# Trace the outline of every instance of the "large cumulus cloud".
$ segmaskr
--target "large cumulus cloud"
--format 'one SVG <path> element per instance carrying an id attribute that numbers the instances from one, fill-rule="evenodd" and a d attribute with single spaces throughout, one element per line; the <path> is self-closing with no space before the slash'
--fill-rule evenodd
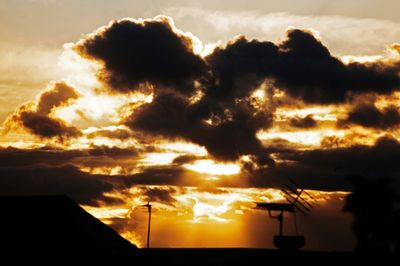
<path id="1" fill-rule="evenodd" d="M 235 38 L 225 46 L 216 48 L 212 53 L 205 57 L 198 56 L 193 50 L 195 41 L 194 37 L 175 28 L 170 18 L 160 16 L 153 19 L 141 20 L 126 19 L 115 21 L 93 33 L 76 44 L 75 48 L 83 57 L 100 62 L 101 67 L 97 75 L 112 91 L 125 93 L 134 92 L 146 88 L 152 90 L 154 97 L 153 102 L 142 105 L 125 118 L 125 124 L 134 131 L 142 131 L 148 134 L 173 139 L 185 139 L 205 147 L 211 156 L 220 160 L 237 160 L 243 155 L 248 155 L 260 165 L 275 164 L 256 136 L 258 130 L 271 128 L 275 104 L 266 99 L 262 104 L 254 104 L 251 93 L 261 88 L 269 98 L 273 92 L 272 87 L 281 89 L 288 95 L 308 103 L 328 104 L 345 102 L 350 95 L 368 92 L 380 94 L 388 94 L 398 89 L 400 84 L 399 69 L 399 60 L 379 60 L 367 63 L 354 62 L 346 63 L 331 54 L 327 47 L 308 30 L 291 29 L 287 31 L 284 39 L 276 43 L 267 41 L 249 40 L 243 36 Z M 310 117 L 303 121 L 292 121 L 292 126 L 310 128 L 316 125 Z"/>
<path id="2" fill-rule="evenodd" d="M 139 20 L 125 19 L 113 22 L 108 26 L 101 29 L 96 33 L 78 43 L 74 48 L 84 57 L 102 62 L 102 67 L 98 74 L 99 79 L 105 82 L 114 90 L 125 92 L 137 90 L 139 85 L 147 82 L 164 87 L 169 87 L 185 94 L 193 92 L 194 81 L 205 74 L 206 66 L 204 61 L 197 55 L 193 53 L 193 40 L 183 32 L 175 30 L 171 18 L 159 16 L 152 20 Z"/>
<path id="3" fill-rule="evenodd" d="M 398 88 L 400 84 L 399 71 L 399 61 L 378 61 L 367 63 L 351 62 L 347 65 L 331 54 L 327 48 L 311 32 L 297 29 L 291 29 L 286 32 L 286 36 L 281 42 L 275 43 L 267 41 L 248 40 L 243 36 L 231 42 L 225 47 L 216 49 L 213 53 L 206 58 L 212 70 L 218 85 L 210 88 L 211 94 L 218 95 L 222 98 L 227 97 L 242 97 L 246 95 L 258 84 L 268 78 L 275 80 L 277 86 L 282 88 L 290 95 L 301 99 L 308 103 L 316 103 L 323 104 L 344 102 L 349 93 L 370 92 L 389 93 Z"/>
<path id="4" fill-rule="evenodd" d="M 222 160 L 234 160 L 238 159 L 240 155 L 249 154 L 259 155 L 258 159 L 262 160 L 263 150 L 261 143 L 255 136 L 256 132 L 259 127 L 257 120 L 263 120 L 262 125 L 270 123 L 271 117 L 264 113 L 257 115 L 252 114 L 251 108 L 246 105 L 242 107 L 236 106 L 235 113 L 232 114 L 235 119 L 223 121 L 217 125 L 210 125 L 202 119 L 197 112 L 200 112 L 198 105 L 189 103 L 184 99 L 173 94 L 165 94 L 158 97 L 148 104 L 143 105 L 137 110 L 127 119 L 126 123 L 134 130 L 141 130 L 149 133 L 176 139 L 183 138 L 206 147 L 209 153 L 216 158 Z"/>

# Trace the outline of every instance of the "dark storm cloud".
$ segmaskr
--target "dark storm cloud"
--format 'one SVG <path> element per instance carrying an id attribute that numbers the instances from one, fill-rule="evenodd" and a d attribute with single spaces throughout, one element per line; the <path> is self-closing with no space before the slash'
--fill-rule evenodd
<path id="1" fill-rule="evenodd" d="M 261 143 L 256 137 L 257 130 L 271 122 L 272 118 L 270 114 L 262 112 L 253 114 L 251 108 L 246 103 L 236 105 L 231 113 L 232 119 L 223 121 L 216 125 L 210 125 L 204 121 L 198 112 L 209 112 L 201 110 L 197 104 L 190 104 L 187 99 L 171 94 L 164 94 L 157 97 L 150 103 L 141 106 L 126 120 L 126 124 L 134 130 L 140 130 L 151 134 L 158 135 L 174 139 L 183 138 L 203 146 L 206 148 L 210 155 L 220 160 L 237 160 L 242 155 L 250 154 L 256 156 L 260 164 L 272 163 L 265 153 Z"/>
<path id="2" fill-rule="evenodd" d="M 104 129 L 103 129 L 87 134 L 86 136 L 89 138 L 104 137 L 112 139 L 116 139 L 125 140 L 135 137 L 135 135 L 130 130 L 122 129 L 110 130 Z"/>
<path id="3" fill-rule="evenodd" d="M 67 126 L 62 120 L 50 117 L 36 112 L 24 111 L 19 114 L 20 123 L 31 133 L 37 136 L 44 138 L 50 138 L 54 137 L 65 138 L 76 137 L 82 134 L 78 129 L 73 126 Z"/>
<path id="4" fill-rule="evenodd" d="M 295 29 L 287 30 L 285 40 L 277 43 L 254 40 L 250 41 L 242 36 L 232 41 L 225 47 L 220 47 L 203 59 L 193 53 L 191 38 L 181 33 L 171 25 L 170 19 L 166 17 L 157 18 L 140 21 L 126 19 L 112 22 L 109 26 L 101 29 L 78 43 L 75 48 L 84 57 L 102 62 L 103 66 L 98 74 L 100 79 L 109 84 L 112 89 L 124 92 L 137 90 L 140 84 L 148 82 L 157 85 L 156 90 L 166 86 L 188 95 L 195 91 L 193 81 L 198 80 L 209 98 L 225 101 L 246 97 L 268 78 L 272 80 L 292 96 L 300 98 L 309 103 L 338 103 L 344 101 L 349 93 L 363 92 L 389 93 L 400 86 L 399 61 L 377 61 L 369 63 L 352 62 L 348 64 L 331 55 L 328 49 L 309 31 Z"/>
<path id="5" fill-rule="evenodd" d="M 243 175 L 220 180 L 215 183 L 216 186 L 233 187 L 278 187 L 283 183 L 287 183 L 287 177 L 293 178 L 305 188 L 331 191 L 336 190 L 350 191 L 352 187 L 347 180 L 347 176 L 352 174 L 383 175 L 397 176 L 400 171 L 399 166 L 392 160 L 400 155 L 400 143 L 388 138 L 383 138 L 373 147 L 359 146 L 345 148 L 329 149 L 322 149 L 307 151 L 285 151 L 280 154 L 281 159 L 288 160 L 273 167 Z M 137 174 L 122 176 L 92 175 L 81 171 L 74 166 L 61 164 L 63 156 L 59 155 L 60 158 L 46 159 L 47 165 L 32 161 L 23 165 L 15 162 L 6 167 L 8 161 L 0 166 L 0 194 L 4 195 L 17 194 L 67 194 L 82 203 L 95 205 L 100 200 L 107 204 L 119 203 L 117 199 L 105 197 L 103 193 L 115 190 L 122 191 L 126 188 L 138 185 L 158 185 L 197 186 L 204 183 L 204 176 L 175 166 L 150 167 Z M 150 191 L 146 194 L 151 200 L 158 201 L 172 202 L 170 198 L 171 193 L 156 191 Z M 76 157 L 80 153 L 64 155 L 66 157 Z"/>
<path id="6" fill-rule="evenodd" d="M 63 166 L 36 166 L 14 167 L 0 167 L 0 195 L 46 195 L 65 194 L 82 204 L 97 205 L 99 201 L 109 204 L 122 203 L 117 199 L 112 197 L 104 196 L 103 192 L 110 192 L 114 189 L 113 185 L 102 180 L 102 176 L 96 175 L 92 175 L 83 172 L 71 165 Z"/>
<path id="7" fill-rule="evenodd" d="M 0 194 L 8 195 L 13 194 L 66 194 L 70 195 L 81 203 L 95 205 L 99 200 L 107 204 L 113 204 L 118 203 L 118 199 L 107 197 L 102 193 L 117 190 L 122 192 L 126 189 L 134 186 L 157 185 L 188 186 L 200 186 L 208 183 L 201 174 L 187 170 L 176 164 L 165 166 L 156 166 L 144 168 L 138 173 L 134 174 L 107 176 L 109 175 L 96 175 L 83 172 L 76 167 L 89 158 L 94 164 L 102 165 L 102 160 L 112 162 L 108 165 L 117 165 L 126 158 L 133 156 L 131 151 L 116 151 L 105 148 L 97 148 L 91 151 L 70 151 L 38 149 L 34 150 L 22 150 L 10 148 L 0 150 Z M 274 167 L 264 168 L 218 180 L 213 183 L 216 187 L 278 187 L 287 181 L 288 176 L 295 180 L 307 189 L 312 189 L 330 191 L 340 190 L 345 191 L 351 191 L 352 187 L 347 178 L 349 175 L 376 176 L 390 176 L 397 178 L 400 173 L 400 167 L 395 158 L 400 158 L 400 143 L 389 137 L 382 137 L 372 146 L 364 146 L 360 145 L 343 148 L 328 148 L 309 150 L 298 150 L 287 147 L 283 149 L 276 148 L 270 151 L 279 159 Z M 144 195 L 154 200 L 172 202 L 167 193 L 172 197 L 173 191 L 168 192 L 152 191 Z M 400 180 L 396 179 L 395 185 L 399 188 Z M 111 158 L 118 158 L 116 162 Z"/>
<path id="8" fill-rule="evenodd" d="M 29 149 L 21 149 L 9 147 L 0 149 L 0 167 L 15 167 L 37 165 L 49 165 L 57 166 L 69 163 L 75 158 L 82 157 L 88 155 L 85 152 L 77 150 L 67 150 L 47 148 Z"/>
<path id="9" fill-rule="evenodd" d="M 95 171 L 101 170 L 110 172 L 114 169 L 118 169 L 118 173 L 123 174 L 129 174 L 134 171 L 138 169 L 138 161 L 141 157 L 140 156 L 140 151 L 132 148 L 128 149 L 124 149 L 113 147 L 110 148 L 103 146 L 99 147 L 94 147 L 85 151 L 88 154 L 85 156 L 75 158 L 70 162 L 84 168 L 90 171 Z"/>
<path id="10" fill-rule="evenodd" d="M 242 36 L 215 50 L 204 59 L 193 53 L 191 38 L 173 27 L 170 20 L 164 16 L 159 18 L 138 21 L 126 19 L 113 22 L 77 43 L 75 49 L 84 57 L 101 62 L 102 66 L 98 74 L 99 79 L 107 84 L 112 91 L 127 92 L 140 90 L 150 84 L 155 93 L 153 101 L 142 105 L 133 111 L 131 115 L 125 118 L 125 124 L 134 132 L 142 132 L 150 136 L 159 136 L 170 139 L 184 139 L 205 147 L 210 155 L 219 160 L 237 160 L 243 155 L 249 155 L 256 164 L 265 166 L 274 164 L 267 151 L 255 135 L 259 130 L 271 128 L 275 105 L 268 100 L 260 106 L 252 102 L 251 95 L 256 89 L 263 88 L 269 98 L 274 86 L 284 90 L 288 95 L 309 103 L 327 104 L 344 102 L 350 94 L 368 92 L 388 94 L 398 88 L 400 83 L 399 70 L 399 62 L 392 60 L 363 63 L 352 62 L 348 64 L 331 55 L 328 49 L 309 31 L 293 29 L 287 31 L 284 40 L 276 43 L 266 41 L 248 40 Z M 293 126 L 308 128 L 314 125 L 312 118 L 308 116 L 305 120 L 292 121 Z M 196 102 L 190 96 L 200 93 L 201 97 Z"/>
<path id="11" fill-rule="evenodd" d="M 315 120 L 314 119 L 312 115 L 307 115 L 307 116 L 302 118 L 300 117 L 291 118 L 289 121 L 289 125 L 293 127 L 306 129 L 309 128 L 313 128 L 317 126 L 317 121 Z"/>
<path id="12" fill-rule="evenodd" d="M 206 58 L 211 68 L 218 86 L 211 86 L 209 94 L 222 98 L 227 97 L 242 97 L 249 94 L 252 89 L 263 82 L 267 78 L 273 79 L 278 87 L 282 88 L 291 96 L 300 98 L 309 103 L 339 103 L 344 101 L 349 93 L 364 92 L 389 93 L 400 86 L 399 68 L 399 62 L 390 62 L 378 61 L 370 63 L 362 63 L 354 62 L 345 64 L 337 58 L 331 55 L 328 49 L 308 31 L 293 29 L 286 32 L 286 39 L 279 43 L 275 44 L 271 42 L 262 42 L 255 40 L 249 41 L 242 37 L 230 43 L 224 48 L 219 48 Z"/>
<path id="13" fill-rule="evenodd" d="M 149 167 L 138 173 L 121 177 L 120 180 L 124 185 L 126 187 L 130 187 L 136 185 L 162 185 L 185 186 L 196 186 L 204 182 L 204 176 L 187 170 L 179 166 L 175 166 L 159 166 Z"/>
<path id="14" fill-rule="evenodd" d="M 113 89 L 122 92 L 127 92 L 137 90 L 139 85 L 146 82 L 157 85 L 169 87 L 185 94 L 191 94 L 193 91 L 193 82 L 204 75 L 206 68 L 205 62 L 198 56 L 193 53 L 192 46 L 192 41 L 189 37 L 175 31 L 169 19 L 165 17 L 158 17 L 153 20 L 138 21 L 126 19 L 113 22 L 96 34 L 78 43 L 75 48 L 82 56 L 87 58 L 101 61 L 104 64 L 102 70 L 98 73 L 98 77 L 109 85 Z"/>
<path id="15" fill-rule="evenodd" d="M 360 104 L 353 109 L 349 111 L 346 118 L 338 121 L 338 126 L 355 125 L 359 125 L 368 128 L 378 129 L 385 130 L 396 128 L 400 126 L 400 113 L 398 107 L 392 105 L 380 110 L 373 104 Z"/>
<path id="16" fill-rule="evenodd" d="M 195 161 L 200 159 L 204 159 L 204 157 L 197 156 L 193 155 L 183 155 L 176 157 L 173 161 L 174 164 L 181 165 L 191 163 Z"/>
<path id="17" fill-rule="evenodd" d="M 134 129 L 138 129 L 150 132 L 155 135 L 166 136 L 173 138 L 178 138 L 183 135 L 189 135 L 189 132 L 198 130 L 202 130 L 203 125 L 190 120 L 186 115 L 187 106 L 191 103 L 186 99 L 172 94 L 164 94 L 157 97 L 150 103 L 144 104 L 134 111 L 131 116 L 127 119 L 126 124 Z"/>
<path id="18" fill-rule="evenodd" d="M 138 150 L 137 150 L 133 148 L 125 148 L 127 149 L 115 147 L 99 146 L 93 146 L 93 147 L 87 150 L 89 156 L 106 156 L 112 159 L 116 159 L 116 160 L 125 158 L 129 157 L 130 158 L 134 157 L 138 155 Z"/>
<path id="19" fill-rule="evenodd" d="M 10 128 L 18 128 L 20 125 L 32 134 L 41 138 L 53 138 L 55 137 L 62 141 L 67 138 L 77 137 L 82 134 L 79 129 L 73 126 L 66 125 L 64 121 L 60 119 L 52 117 L 50 115 L 53 109 L 67 104 L 73 100 L 78 98 L 79 96 L 75 89 L 63 82 L 54 83 L 52 89 L 44 92 L 40 96 L 35 108 L 31 103 L 23 105 L 14 112 L 5 122 L 4 126 L 8 132 Z"/>
<path id="20" fill-rule="evenodd" d="M 77 150 L 66 150 L 48 147 L 33 149 L 4 148 L 0 149 L 0 167 L 14 167 L 37 166 L 62 166 L 67 164 L 91 166 L 116 166 L 128 159 L 133 159 L 137 157 L 138 151 L 131 149 L 110 148 L 103 146 L 96 146 L 89 149 Z"/>
<path id="21" fill-rule="evenodd" d="M 297 181 L 305 187 L 311 189 L 334 191 L 337 190 L 349 191 L 353 188 L 347 179 L 348 176 L 355 175 L 370 177 L 389 176 L 396 178 L 396 186 L 400 190 L 400 166 L 395 159 L 400 157 L 400 143 L 396 140 L 388 136 L 380 138 L 373 146 L 356 145 L 344 148 L 321 149 L 307 150 L 286 150 L 275 154 L 283 161 L 272 168 L 265 169 L 261 171 L 249 173 L 246 177 L 250 186 L 263 187 L 274 186 L 276 187 L 283 183 L 287 182 L 287 178 L 291 178 Z"/>
<path id="22" fill-rule="evenodd" d="M 273 43 L 269 42 L 249 41 L 245 39 L 242 35 L 241 37 L 233 41 L 223 48 L 218 48 L 210 55 L 205 59 L 208 63 L 212 71 L 214 79 L 207 89 L 207 94 L 210 98 L 214 98 L 223 101 L 246 97 L 265 80 L 265 76 L 272 75 L 272 69 L 275 68 L 278 51 L 278 47 Z"/>
<path id="23" fill-rule="evenodd" d="M 82 204 L 96 205 L 101 204 L 117 204 L 121 203 L 120 199 L 104 195 L 105 192 L 118 191 L 122 192 L 127 188 L 138 185 L 182 185 L 193 186 L 200 183 L 201 177 L 182 168 L 174 166 L 154 167 L 149 167 L 136 174 L 118 175 L 113 176 L 88 173 L 78 169 L 82 166 L 109 167 L 125 165 L 136 167 L 133 160 L 137 158 L 137 151 L 130 149 L 125 149 L 102 147 L 95 147 L 84 150 L 65 150 L 53 148 L 43 148 L 27 150 L 12 148 L 6 148 L 0 149 L 0 195 L 44 195 L 67 194 Z M 173 200 L 167 196 L 168 188 L 163 191 L 154 190 L 144 187 L 143 195 L 152 200 L 162 201 L 167 204 L 172 204 Z"/>

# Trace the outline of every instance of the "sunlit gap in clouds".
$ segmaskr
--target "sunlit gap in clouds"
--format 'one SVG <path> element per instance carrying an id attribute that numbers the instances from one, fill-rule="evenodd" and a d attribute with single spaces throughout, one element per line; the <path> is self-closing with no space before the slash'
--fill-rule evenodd
<path id="1" fill-rule="evenodd" d="M 139 161 L 141 166 L 161 165 L 168 165 L 172 163 L 175 158 L 179 156 L 179 153 L 171 152 L 162 152 L 158 153 L 147 153 L 144 158 Z"/>
<path id="2" fill-rule="evenodd" d="M 104 84 L 100 83 L 96 76 L 101 66 L 98 62 L 88 60 L 81 57 L 73 50 L 74 43 L 68 43 L 64 45 L 64 50 L 58 60 L 58 67 L 64 75 L 63 79 L 74 86 L 80 94 L 80 97 L 71 105 L 56 110 L 55 116 L 60 118 L 70 123 L 77 120 L 84 124 L 88 124 L 88 120 L 97 121 L 101 124 L 108 123 L 118 123 L 121 119 L 120 108 L 125 105 L 136 103 L 147 103 L 152 101 L 152 95 L 139 93 L 125 95 L 121 94 L 113 94 L 105 93 Z"/>
<path id="3" fill-rule="evenodd" d="M 230 193 L 221 197 L 215 196 L 217 197 L 209 197 L 214 199 L 210 201 L 206 198 L 202 203 L 198 198 L 194 197 L 195 203 L 193 207 L 193 214 L 194 216 L 192 222 L 197 223 L 202 222 L 206 222 L 210 220 L 218 222 L 222 222 L 225 223 L 230 222 L 228 218 L 221 217 L 233 208 L 231 205 L 235 202 L 244 201 L 242 202 L 247 202 L 248 198 L 244 197 L 244 196 L 237 193 Z M 235 214 L 244 214 L 240 207 L 239 209 L 235 210 Z"/>
<path id="4" fill-rule="evenodd" d="M 283 139 L 290 141 L 290 142 L 313 146 L 319 146 L 323 138 L 329 136 L 333 136 L 342 137 L 345 135 L 344 131 L 335 130 L 333 129 L 321 129 L 302 131 L 288 132 L 284 132 L 277 130 L 272 130 L 266 131 L 262 131 L 258 132 L 257 136 L 260 140 Z"/>
<path id="5" fill-rule="evenodd" d="M 336 121 L 337 119 L 338 107 L 336 106 L 316 106 L 314 107 L 309 107 L 297 108 L 281 107 L 277 108 L 277 109 L 275 113 L 275 120 L 278 121 L 284 121 L 291 117 L 305 117 L 308 115 L 313 115 L 313 118 L 317 120 L 327 121 Z"/>
<path id="6" fill-rule="evenodd" d="M 221 163 L 215 162 L 212 160 L 209 159 L 205 160 L 198 160 L 193 163 L 187 164 L 182 165 L 187 169 L 201 173 L 213 175 L 231 175 L 238 174 L 240 171 L 240 166 L 236 164 L 232 163 Z"/>
<path id="7" fill-rule="evenodd" d="M 161 165 L 168 165 L 172 163 L 178 156 L 185 155 L 190 155 L 202 157 L 207 156 L 207 152 L 203 147 L 187 142 L 161 142 L 153 145 L 161 151 L 155 152 L 146 153 L 140 161 L 141 166 Z"/>
<path id="8" fill-rule="evenodd" d="M 101 86 L 100 82 L 96 79 L 96 73 L 100 67 L 98 63 L 84 59 L 77 54 L 73 49 L 74 43 L 67 43 L 63 45 L 63 51 L 59 57 L 57 66 L 59 71 L 63 73 L 63 77 L 81 89 L 87 91 L 97 87 Z"/>

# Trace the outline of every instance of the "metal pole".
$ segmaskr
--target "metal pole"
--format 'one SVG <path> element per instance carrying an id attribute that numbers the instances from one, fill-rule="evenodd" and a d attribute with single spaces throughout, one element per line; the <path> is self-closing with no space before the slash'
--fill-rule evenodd
<path id="1" fill-rule="evenodd" d="M 147 242 L 147 248 L 149 248 L 150 240 L 150 232 L 151 216 L 151 206 L 152 205 L 148 204 L 149 219 L 148 220 L 148 227 Z"/>

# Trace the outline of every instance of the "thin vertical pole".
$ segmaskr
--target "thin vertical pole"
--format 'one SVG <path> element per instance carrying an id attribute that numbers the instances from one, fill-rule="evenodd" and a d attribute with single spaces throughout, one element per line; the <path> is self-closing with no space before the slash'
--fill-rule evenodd
<path id="1" fill-rule="evenodd" d="M 148 226 L 147 241 L 147 248 L 149 248 L 150 242 L 150 233 L 151 217 L 151 206 L 152 205 L 148 204 L 148 211 L 149 215 L 148 222 Z"/>

